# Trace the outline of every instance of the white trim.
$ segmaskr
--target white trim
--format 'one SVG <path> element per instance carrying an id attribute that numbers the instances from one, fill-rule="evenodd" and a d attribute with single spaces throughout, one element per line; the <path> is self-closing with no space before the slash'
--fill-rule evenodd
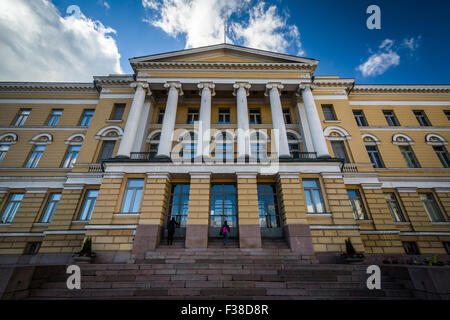
<path id="1" fill-rule="evenodd" d="M 332 217 L 332 214 L 330 213 L 307 213 L 306 216 L 307 217 L 313 218 L 317 218 Z"/>
<path id="2" fill-rule="evenodd" d="M 450 236 L 450 232 L 400 232 L 400 236 Z"/>
<path id="3" fill-rule="evenodd" d="M 365 142 L 364 140 L 367 136 L 367 138 L 371 138 L 376 145 L 379 145 L 381 142 L 375 135 L 367 133 L 366 133 L 361 136 L 361 137 L 363 141 L 364 144 L 366 145 L 370 145 L 371 142 Z"/>
<path id="4" fill-rule="evenodd" d="M 395 145 L 404 146 L 408 145 L 412 145 L 414 144 L 414 140 L 407 135 L 405 134 L 399 133 L 392 135 L 392 143 Z M 405 142 L 399 141 L 396 140 L 401 137 L 404 138 L 408 141 Z"/>
<path id="5" fill-rule="evenodd" d="M 429 133 L 431 134 L 427 134 L 425 138 L 426 144 L 434 146 L 443 146 L 448 144 L 448 143 L 445 139 L 445 138 L 439 135 L 434 133 Z M 431 137 L 432 139 L 434 137 L 441 141 L 439 142 L 434 142 L 430 141 Z"/>
<path id="6" fill-rule="evenodd" d="M 110 225 L 87 225 L 86 224 L 85 229 L 91 230 L 89 229 L 96 230 L 107 230 L 126 229 L 136 229 L 137 227 L 137 225 L 121 225 L 117 224 L 112 225 L 112 224 Z"/>
<path id="7" fill-rule="evenodd" d="M 39 188 L 58 189 L 62 189 L 63 185 L 66 180 L 66 177 L 48 177 L 16 176 L 13 177 L 9 176 L 2 176 L 0 179 L 0 188 L 13 189 L 22 189 Z M 11 169 L 10 167 L 6 169 Z"/>
<path id="8" fill-rule="evenodd" d="M 14 232 L 10 233 L 4 232 L 6 233 L 0 233 L 0 236 L 5 237 L 43 237 L 44 235 L 44 233 L 24 233 Z"/>
<path id="9" fill-rule="evenodd" d="M 348 96 L 346 95 L 313 95 L 315 101 L 316 100 L 347 100 L 348 98 Z"/>
<path id="10" fill-rule="evenodd" d="M 140 213 L 113 213 L 113 217 L 116 218 L 136 218 L 140 217 Z"/>
<path id="11" fill-rule="evenodd" d="M 170 178 L 170 173 L 166 172 L 159 172 L 157 173 L 147 173 L 147 178 L 150 179 L 165 179 L 169 180 Z"/>
<path id="12" fill-rule="evenodd" d="M 313 230 L 319 230 L 323 229 L 328 230 L 360 230 L 360 227 L 356 225 L 309 225 L 310 229 Z"/>
<path id="13" fill-rule="evenodd" d="M 191 179 L 210 179 L 211 177 L 211 173 L 209 172 L 189 172 L 190 178 Z"/>
<path id="14" fill-rule="evenodd" d="M 404 100 L 349 100 L 349 105 L 364 106 L 386 106 L 390 105 L 407 106 L 450 106 L 450 100 L 438 101 L 432 100 L 434 101 L 427 101 L 423 100 L 423 101 L 416 100 L 412 101 Z"/>
<path id="15" fill-rule="evenodd" d="M 382 183 L 361 183 L 362 190 L 363 189 L 368 190 L 373 189 L 378 190 L 376 189 L 381 189 L 382 187 Z"/>
<path id="16" fill-rule="evenodd" d="M 159 143 L 160 140 L 155 140 L 153 140 L 153 137 L 158 134 L 161 134 L 162 130 L 160 129 L 156 129 L 158 130 L 154 130 L 149 133 L 146 139 L 146 143 L 156 143 L 156 141 Z"/>
<path id="17" fill-rule="evenodd" d="M 374 234 L 398 234 L 401 232 L 397 230 L 362 230 L 361 229 L 360 234 L 369 234 L 367 235 Z"/>
<path id="18" fill-rule="evenodd" d="M 46 194 L 48 189 L 44 187 L 25 187 L 26 193 L 37 194 Z"/>
<path id="19" fill-rule="evenodd" d="M 327 179 L 341 179 L 343 178 L 343 174 L 341 173 L 328 172 L 324 172 L 322 173 L 321 174 L 322 178 Z"/>
<path id="20" fill-rule="evenodd" d="M 49 230 L 43 232 L 45 236 L 46 235 L 57 235 L 74 234 L 85 234 L 85 230 Z"/>
<path id="21" fill-rule="evenodd" d="M 237 172 L 236 173 L 237 179 L 256 179 L 258 174 L 257 172 L 252 172 L 254 173 L 248 172 L 243 172 L 245 173 Z"/>
<path id="22" fill-rule="evenodd" d="M 118 126 L 113 125 L 109 125 L 109 126 L 104 127 L 98 131 L 96 135 L 95 136 L 96 139 L 105 140 L 120 140 L 124 134 L 124 132 L 122 128 Z M 117 133 L 117 137 L 108 137 L 106 136 L 110 131 L 114 131 Z"/>
<path id="23" fill-rule="evenodd" d="M 351 136 L 347 130 L 339 126 L 327 126 L 324 130 L 324 135 L 327 140 L 347 140 L 351 139 Z M 341 137 L 342 138 L 332 137 L 328 136 L 333 132 L 337 132 Z"/>
<path id="24" fill-rule="evenodd" d="M 82 145 L 82 142 L 83 144 L 85 138 L 85 134 L 81 133 L 77 133 L 72 135 L 65 140 L 65 144 L 68 145 Z M 82 137 L 82 141 L 80 142 L 72 142 L 73 139 L 77 137 Z"/>
<path id="25" fill-rule="evenodd" d="M 426 131 L 446 131 L 444 132 L 450 131 L 450 127 L 414 127 L 396 126 L 376 127 L 372 127 L 366 126 L 364 127 L 360 127 L 358 128 L 362 131 L 419 131 L 417 132 Z"/>
<path id="26" fill-rule="evenodd" d="M 109 93 L 101 93 L 99 99 L 130 99 L 134 98 L 134 94 L 127 94 Z"/>
<path id="27" fill-rule="evenodd" d="M 88 127 L 84 126 L 53 126 L 55 127 L 49 126 L 23 126 L 19 127 L 9 126 L 2 126 L 4 127 L 0 127 L 0 130 L 5 131 L 9 130 L 14 131 L 44 131 L 42 130 L 49 131 L 79 131 L 77 130 L 83 131 L 87 131 Z"/>
<path id="28" fill-rule="evenodd" d="M 0 99 L 0 104 L 23 104 L 21 105 L 28 104 L 75 104 L 90 105 L 94 105 L 98 104 L 99 99 L 44 99 Z"/>
<path id="29" fill-rule="evenodd" d="M 30 144 L 41 145 L 47 145 L 52 143 L 53 141 L 53 136 L 49 133 L 42 133 L 35 136 L 31 139 Z M 48 139 L 48 141 L 46 142 L 42 142 L 37 140 L 42 137 L 47 137 Z"/>
<path id="30" fill-rule="evenodd" d="M 17 143 L 18 138 L 17 134 L 10 132 L 9 133 L 5 133 L 1 135 L 0 134 L 0 145 L 12 145 Z M 9 136 L 13 137 L 13 140 L 9 142 L 4 141 L 6 142 L 1 141 L 3 139 Z"/>

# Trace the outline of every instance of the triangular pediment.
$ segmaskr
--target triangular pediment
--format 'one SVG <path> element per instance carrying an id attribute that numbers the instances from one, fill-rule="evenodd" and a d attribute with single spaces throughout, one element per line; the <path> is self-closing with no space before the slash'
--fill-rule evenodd
<path id="1" fill-rule="evenodd" d="M 159 62 L 184 62 L 207 63 L 286 63 L 297 63 L 310 65 L 312 66 L 317 65 L 318 61 L 313 59 L 294 56 L 256 49 L 249 48 L 226 44 L 220 44 L 211 46 L 189 49 L 178 51 L 141 57 L 131 58 L 129 63 Z"/>

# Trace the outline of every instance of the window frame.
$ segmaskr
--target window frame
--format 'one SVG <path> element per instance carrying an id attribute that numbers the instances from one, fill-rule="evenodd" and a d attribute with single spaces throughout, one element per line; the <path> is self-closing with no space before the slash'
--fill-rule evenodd
<path id="1" fill-rule="evenodd" d="M 53 217 L 60 200 L 61 200 L 62 194 L 61 192 L 51 192 L 48 197 L 46 204 L 39 220 L 40 223 L 50 223 Z M 55 195 L 59 195 L 59 199 L 57 200 L 52 199 L 53 195 L 54 197 Z M 48 215 L 47 212 L 50 208 L 51 211 Z M 48 206 L 52 205 L 53 203 L 53 207 L 51 208 Z"/>
<path id="2" fill-rule="evenodd" d="M 431 123 L 428 118 L 424 110 L 413 110 L 413 114 L 415 115 L 416 119 L 418 122 L 420 126 L 431 126 Z M 416 113 L 420 113 L 419 115 Z"/>
<path id="3" fill-rule="evenodd" d="M 431 223 L 440 222 L 448 222 L 448 218 L 446 215 L 445 211 L 441 206 L 438 201 L 439 201 L 435 194 L 433 192 L 427 191 L 418 191 L 419 197 L 429 218 Z M 431 206 L 434 210 L 433 214 L 438 218 L 437 220 L 433 220 L 433 216 L 432 215 L 429 211 L 429 207 L 427 207 L 426 203 L 430 203 L 431 201 Z M 424 200 L 421 195 L 430 195 L 432 199 L 428 199 Z M 441 219 L 440 221 L 439 219 L 439 214 Z"/>
<path id="4" fill-rule="evenodd" d="M 412 145 L 399 145 L 399 149 L 409 169 L 410 168 L 421 168 L 421 167 L 420 163 L 415 155 L 414 151 L 411 146 Z M 403 150 L 403 149 L 407 149 L 408 150 Z"/>
<path id="5" fill-rule="evenodd" d="M 231 113 L 230 108 L 219 108 L 218 111 L 218 124 L 230 124 L 231 122 Z"/>
<path id="6" fill-rule="evenodd" d="M 444 110 L 444 114 L 445 114 L 449 122 L 450 120 L 450 110 Z"/>
<path id="7" fill-rule="evenodd" d="M 402 245 L 407 255 L 420 255 L 420 250 L 418 246 L 416 241 L 402 241 Z M 411 248 L 408 247 L 411 246 Z"/>
<path id="8" fill-rule="evenodd" d="M 170 192 L 168 205 L 167 207 L 166 222 L 170 221 L 172 217 L 175 217 L 175 221 L 178 223 L 177 228 L 183 228 L 187 227 L 187 223 L 189 207 L 190 183 L 186 182 L 184 183 L 172 183 Z M 174 204 L 178 206 L 177 214 L 175 215 L 172 214 Z M 181 186 L 180 193 L 175 193 L 176 186 Z M 185 204 L 187 208 L 186 214 L 179 214 L 183 211 Z M 187 196 L 187 204 L 183 202 L 183 196 Z M 178 198 L 178 203 L 175 203 L 175 198 Z M 187 193 L 182 192 L 187 188 Z"/>
<path id="9" fill-rule="evenodd" d="M 223 224 L 225 219 L 230 227 L 231 228 L 238 228 L 239 224 L 238 205 L 238 192 L 236 183 L 224 183 L 219 182 L 215 183 L 211 183 L 210 188 L 210 195 L 209 218 L 209 225 L 211 228 L 211 217 L 221 217 L 221 222 L 219 229 Z M 225 215 L 225 196 L 234 196 L 233 204 L 235 213 L 234 220 L 230 221 L 230 220 L 226 218 L 232 215 Z M 211 214 L 213 203 L 212 198 L 216 195 L 221 195 L 222 202 L 221 209 L 222 214 L 216 215 L 218 214 Z M 232 185 L 234 188 L 234 193 L 226 193 L 223 187 L 227 185 Z M 221 185 L 222 189 L 221 193 L 213 193 L 213 188 L 217 185 Z"/>
<path id="10" fill-rule="evenodd" d="M 444 168 L 450 168 L 450 156 L 447 150 L 444 145 L 438 145 L 440 146 L 434 145 L 436 146 L 432 146 L 437 156 L 441 162 Z M 442 148 L 442 151 L 437 151 L 436 148 Z M 1 159 L 0 162 L 1 164 Z"/>
<path id="11" fill-rule="evenodd" d="M 142 204 L 142 199 L 144 191 L 145 185 L 145 179 L 143 178 L 128 178 L 126 181 L 120 212 L 122 214 L 139 214 Z M 142 186 L 137 186 L 139 187 L 134 186 L 130 186 L 130 182 L 133 181 L 139 181 L 137 180 L 142 181 Z M 137 194 L 140 191 L 139 199 L 137 205 L 137 211 L 130 211 L 130 209 L 132 210 L 135 204 L 136 200 Z M 127 201 L 128 194 L 129 190 L 131 193 L 131 197 L 128 208 L 124 208 Z M 125 209 L 129 210 L 127 211 L 123 210 Z"/>
<path id="12" fill-rule="evenodd" d="M 116 141 L 118 140 L 102 140 L 101 143 L 101 145 L 97 159 L 97 163 L 99 163 L 103 160 L 107 159 L 109 158 L 102 158 L 103 148 L 104 150 L 105 143 L 113 143 L 114 147 L 112 149 L 111 157 L 113 157 L 115 148 L 116 148 Z"/>
<path id="13" fill-rule="evenodd" d="M 31 113 L 32 109 L 28 108 L 23 108 L 21 109 L 20 109 L 14 120 L 12 124 L 12 126 L 16 127 L 20 127 L 24 126 Z M 27 114 L 23 114 L 24 112 L 28 112 Z"/>
<path id="14" fill-rule="evenodd" d="M 353 114 L 358 127 L 364 127 L 369 126 L 363 110 L 357 109 L 353 110 L 352 111 Z M 356 115 L 355 112 L 359 112 L 362 114 L 360 115 Z M 362 122 L 361 120 L 362 118 Z"/>
<path id="15" fill-rule="evenodd" d="M 156 121 L 157 124 L 163 124 L 165 112 L 165 108 L 159 108 L 159 110 Z"/>
<path id="16" fill-rule="evenodd" d="M 280 207 L 278 187 L 275 183 L 257 183 L 258 208 L 259 214 L 260 228 L 271 228 L 269 229 L 278 228 L 282 228 L 282 220 Z M 269 215 L 268 205 L 269 207 L 268 200 L 268 196 L 273 196 L 274 208 L 274 215 Z M 260 193 L 259 186 L 270 186 L 276 191 L 268 193 L 266 192 Z M 260 197 L 264 197 L 264 203 L 263 203 L 265 210 L 265 215 L 261 215 L 261 208 Z M 271 217 L 273 216 L 275 217 L 276 225 L 272 227 L 272 219 L 267 219 L 267 217 Z M 261 217 L 264 216 L 266 223 L 263 227 Z"/>
<path id="17" fill-rule="evenodd" d="M 88 127 L 90 124 L 92 120 L 95 113 L 95 109 L 84 109 L 79 123 L 79 126 Z M 83 124 L 87 121 L 84 119 L 88 119 L 88 123 L 87 124 Z M 90 115 L 86 113 L 91 112 L 93 113 Z"/>
<path id="18" fill-rule="evenodd" d="M 113 108 L 109 120 L 116 121 L 122 121 L 125 113 L 126 108 L 126 104 L 124 103 L 115 103 L 113 106 Z M 117 115 L 117 110 L 122 107 L 122 111 L 119 118 Z"/>
<path id="19" fill-rule="evenodd" d="M 307 214 L 326 214 L 327 212 L 327 208 L 321 182 L 319 178 L 302 178 L 302 186 L 305 198 L 306 208 L 307 210 Z M 315 197 L 314 192 L 310 191 L 311 190 L 318 190 L 320 196 L 323 209 L 323 211 L 318 211 L 316 205 Z M 312 204 L 314 210 L 313 212 L 309 211 L 308 210 L 308 206 L 306 189 L 310 192 L 311 196 Z M 317 187 L 306 187 L 305 189 L 304 182 L 306 180 L 313 180 L 317 181 Z"/>
<path id="20" fill-rule="evenodd" d="M 290 109 L 291 108 L 282 108 L 282 111 L 285 124 L 291 124 L 293 123 L 291 114 Z"/>
<path id="21" fill-rule="evenodd" d="M 67 149 L 66 153 L 61 166 L 63 168 L 72 168 L 74 165 L 76 161 L 78 156 L 81 149 L 81 145 L 69 145 Z M 78 148 L 78 150 L 76 151 L 71 150 L 71 148 Z M 72 155 L 76 154 L 75 155 L 75 156 Z"/>
<path id="22" fill-rule="evenodd" d="M 321 106 L 323 115 L 324 117 L 324 121 L 338 121 L 334 106 L 333 104 L 322 104 Z M 330 120 L 329 118 L 328 120 L 327 115 L 331 115 L 332 117 Z M 327 110 L 327 112 L 324 111 Z"/>
<path id="23" fill-rule="evenodd" d="M 90 221 L 90 220 L 92 216 L 99 193 L 100 189 L 100 187 L 96 188 L 85 188 L 83 196 L 83 200 L 84 201 L 80 202 L 80 206 L 78 210 L 77 221 Z M 89 203 L 89 209 L 87 213 L 86 219 L 82 219 L 82 215 L 86 204 L 86 202 L 88 199 L 92 202 Z M 90 192 L 97 192 L 97 194 L 95 198 L 90 196 L 89 195 Z M 91 200 L 94 199 L 93 201 Z"/>
<path id="24" fill-rule="evenodd" d="M 394 223 L 397 222 L 401 223 L 404 222 L 408 222 L 408 221 L 405 214 L 403 213 L 405 212 L 400 198 L 396 193 L 394 190 L 384 190 L 383 193 L 385 200 L 390 212 L 393 219 Z M 399 216 L 401 216 L 401 219 L 397 219 L 395 212 L 394 214 L 393 206 L 396 207 Z M 387 199 L 386 195 L 389 195 L 387 194 L 393 195 L 393 198 Z"/>
<path id="25" fill-rule="evenodd" d="M 356 221 L 362 221 L 369 220 L 369 216 L 367 208 L 365 201 L 363 197 L 363 194 L 359 188 L 349 188 L 345 191 L 347 191 L 347 195 L 351 204 L 353 213 Z M 356 216 L 359 215 L 355 210 L 356 208 L 355 202 L 357 199 L 360 203 L 360 207 L 362 208 L 362 218 Z M 349 196 L 349 191 L 354 191 L 358 195 L 354 196 Z"/>
<path id="26" fill-rule="evenodd" d="M 385 168 L 385 165 L 382 157 L 378 147 L 377 145 L 370 145 L 366 144 L 365 147 L 368 154 L 370 160 L 373 165 L 374 168 Z M 379 164 L 375 161 L 374 163 L 372 156 L 375 157 L 377 154 L 381 165 L 380 167 Z M 374 148 L 375 148 L 375 151 L 366 149 L 369 147 Z"/>
<path id="27" fill-rule="evenodd" d="M 46 145 L 36 144 L 37 145 L 33 145 L 33 147 L 24 165 L 25 168 L 30 168 L 28 169 L 37 168 L 38 165 L 45 151 L 46 147 Z M 43 148 L 43 150 L 41 151 L 35 150 L 38 148 Z"/>
<path id="28" fill-rule="evenodd" d="M 259 108 L 250 108 L 249 111 L 249 124 L 254 125 L 262 124 L 262 120 L 261 109 Z"/>
<path id="29" fill-rule="evenodd" d="M 11 147 L 11 145 L 9 144 L 0 144 L 0 166 L 1 164 L 5 158 L 8 152 Z M 4 148 L 7 148 L 5 151 Z"/>
<path id="30" fill-rule="evenodd" d="M 383 114 L 388 125 L 388 126 L 400 126 L 400 124 L 396 115 L 394 111 L 395 110 L 382 110 Z M 391 115 L 387 115 L 386 113 L 392 113 Z M 391 124 L 392 122 L 392 125 Z"/>
<path id="31" fill-rule="evenodd" d="M 346 144 L 344 140 L 331 140 L 330 143 L 333 153 L 335 156 L 336 158 L 336 153 L 334 147 L 332 147 L 337 145 L 341 146 L 345 156 L 344 159 L 344 163 L 351 163 L 351 162 L 348 151 L 347 150 Z"/>
<path id="32" fill-rule="evenodd" d="M 25 192 L 11 192 L 8 196 L 6 201 L 2 209 L 2 213 L 0 219 L 0 224 L 11 224 L 14 219 L 14 218 L 18 211 L 22 201 L 23 201 L 25 194 Z M 21 196 L 20 200 L 13 200 L 13 197 L 17 195 Z M 14 204 L 10 206 L 10 205 L 13 201 L 15 203 Z M 8 215 L 6 215 L 8 209 Z M 11 214 L 12 211 L 12 216 Z"/>
<path id="33" fill-rule="evenodd" d="M 48 120 L 46 126 L 53 127 L 57 126 L 59 122 L 64 110 L 62 109 L 52 109 Z M 59 115 L 58 113 L 59 111 Z"/>
<path id="34" fill-rule="evenodd" d="M 187 119 L 186 123 L 189 124 L 194 124 L 199 121 L 199 108 L 195 107 L 196 108 L 193 107 L 189 108 L 188 107 L 187 115 Z"/>

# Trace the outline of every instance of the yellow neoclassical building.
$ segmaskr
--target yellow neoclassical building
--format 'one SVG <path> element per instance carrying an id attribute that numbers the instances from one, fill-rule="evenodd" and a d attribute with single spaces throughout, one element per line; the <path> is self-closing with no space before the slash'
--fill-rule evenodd
<path id="1" fill-rule="evenodd" d="M 81 248 L 84 239 L 89 236 L 101 261 L 124 262 L 133 254 L 145 253 L 165 244 L 167 221 L 173 217 L 178 223 L 175 235 L 177 244 L 188 248 L 206 248 L 215 242 L 225 219 L 231 227 L 231 239 L 241 248 L 260 248 L 282 241 L 294 252 L 325 260 L 345 251 L 345 240 L 350 238 L 356 250 L 371 255 L 450 254 L 450 158 L 446 147 L 450 138 L 450 85 L 357 85 L 353 79 L 343 79 L 337 76 L 314 76 L 317 60 L 224 44 L 129 59 L 135 74 L 95 76 L 92 83 L 36 83 L 0 82 L 0 261 L 15 262 L 64 261 Z"/>

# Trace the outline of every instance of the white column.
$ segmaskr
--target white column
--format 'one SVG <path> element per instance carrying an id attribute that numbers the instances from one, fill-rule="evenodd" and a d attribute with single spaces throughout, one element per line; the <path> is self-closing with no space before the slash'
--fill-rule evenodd
<path id="1" fill-rule="evenodd" d="M 136 139 L 131 152 L 143 152 L 145 149 L 147 135 L 148 135 L 150 120 L 152 116 L 154 108 L 154 103 L 153 99 L 147 98 L 144 103 L 142 115 L 139 121 L 139 129 L 137 132 Z"/>
<path id="2" fill-rule="evenodd" d="M 237 97 L 237 113 L 238 131 L 237 135 L 238 153 L 238 158 L 242 159 L 250 156 L 250 150 L 249 127 L 249 119 L 247 101 L 247 97 L 249 94 L 249 90 L 251 86 L 249 83 L 236 83 L 232 86 L 235 89 L 233 94 Z"/>
<path id="3" fill-rule="evenodd" d="M 203 82 L 198 84 L 198 88 L 200 89 L 201 100 L 199 122 L 198 132 L 197 139 L 197 146 L 196 157 L 201 158 L 205 158 L 210 157 L 210 142 L 211 134 L 210 130 L 211 116 L 211 96 L 216 95 L 214 90 L 215 86 L 212 82 Z"/>
<path id="4" fill-rule="evenodd" d="M 296 101 L 296 107 L 295 105 L 296 111 L 297 119 L 299 119 L 299 126 L 302 136 L 302 140 L 303 150 L 306 152 L 314 152 L 314 148 L 313 145 L 310 131 L 306 115 L 304 104 L 302 101 Z M 301 94 L 297 93 L 297 96 L 301 96 Z"/>
<path id="5" fill-rule="evenodd" d="M 139 119 L 141 118 L 143 110 L 146 92 L 150 86 L 146 83 L 137 82 L 130 85 L 132 87 L 136 87 L 135 95 L 134 96 L 129 114 L 128 115 L 123 136 L 118 150 L 117 157 L 129 158 L 132 149 L 135 143 L 136 138 L 139 127 Z"/>
<path id="6" fill-rule="evenodd" d="M 312 85 L 300 85 L 298 89 L 302 91 L 301 92 L 305 108 L 305 111 L 315 152 L 319 158 L 326 158 L 330 157 L 319 116 L 317 110 L 313 95 L 311 91 L 315 87 Z"/>
<path id="7" fill-rule="evenodd" d="M 169 82 L 164 85 L 165 88 L 168 88 L 168 96 L 164 113 L 162 128 L 158 150 L 157 157 L 164 157 L 171 158 L 172 142 L 173 132 L 174 132 L 176 116 L 178 100 L 178 96 L 183 94 L 181 84 L 178 82 Z"/>
<path id="8" fill-rule="evenodd" d="M 266 91 L 265 95 L 270 97 L 270 101 L 272 118 L 272 123 L 274 132 L 273 136 L 275 141 L 276 151 L 279 158 L 289 158 L 291 157 L 288 143 L 285 123 L 283 115 L 282 107 L 280 97 L 280 91 L 285 87 L 279 83 L 270 83 L 266 85 Z"/>

